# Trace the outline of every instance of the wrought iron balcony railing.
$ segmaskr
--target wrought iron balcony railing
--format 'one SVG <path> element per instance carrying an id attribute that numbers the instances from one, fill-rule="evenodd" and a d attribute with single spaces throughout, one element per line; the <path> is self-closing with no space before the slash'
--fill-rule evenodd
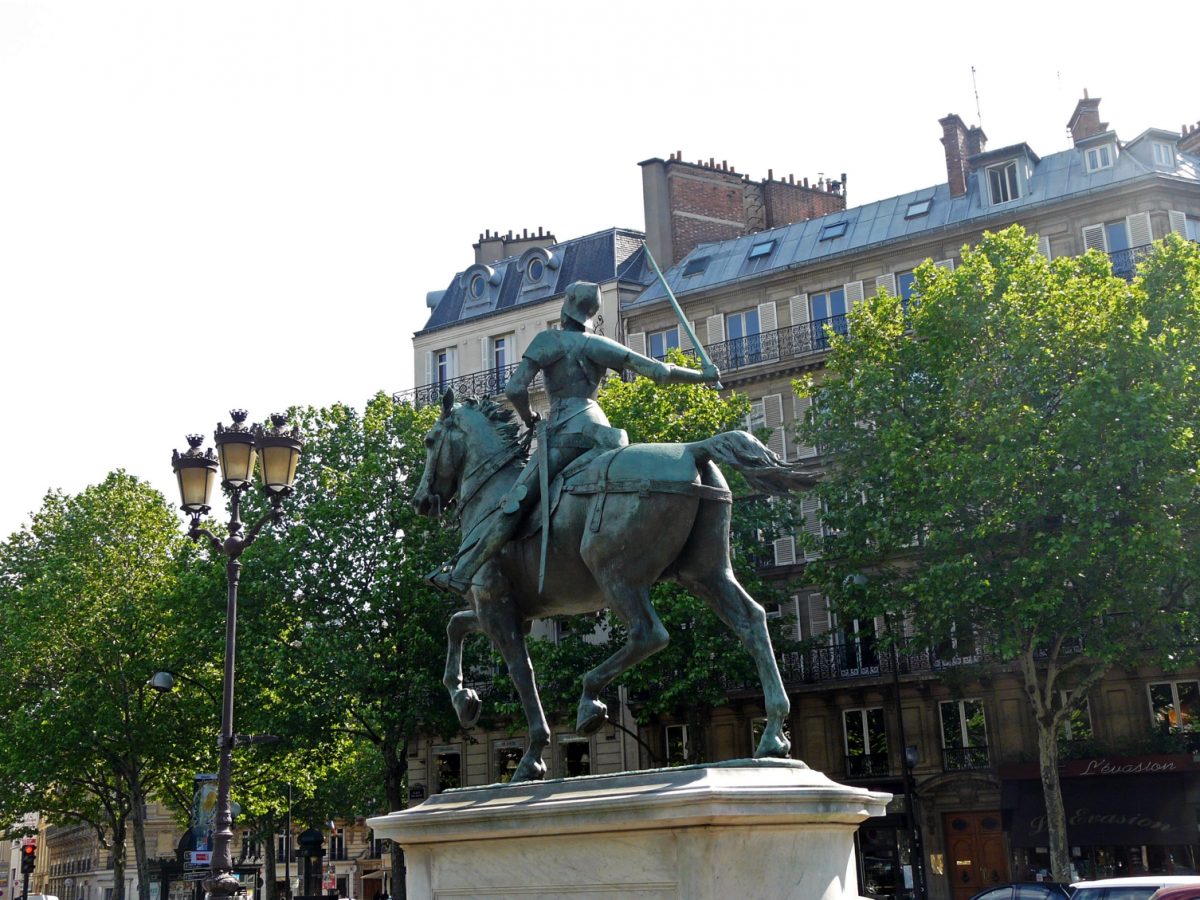
<path id="1" fill-rule="evenodd" d="M 848 778 L 857 779 L 885 777 L 890 774 L 889 755 L 885 753 L 857 754 L 846 755 L 846 773 Z"/>
<path id="2" fill-rule="evenodd" d="M 752 366 L 825 352 L 829 345 L 829 333 L 848 334 L 848 323 L 845 314 L 717 343 L 706 347 L 712 361 L 724 374 Z M 495 396 L 502 393 L 518 362 L 503 366 L 458 376 L 394 393 L 392 398 L 397 402 L 411 402 L 416 408 L 437 403 L 448 388 L 452 388 L 457 396 Z M 695 356 L 695 351 L 687 351 L 687 355 Z"/>
<path id="3" fill-rule="evenodd" d="M 1131 281 L 1136 273 L 1136 266 L 1152 251 L 1152 246 L 1147 244 L 1136 247 L 1109 253 L 1113 274 Z"/>
<path id="4" fill-rule="evenodd" d="M 954 771 L 984 769 L 990 768 L 990 762 L 987 744 L 968 747 L 943 749 L 943 767 L 945 772 Z"/>

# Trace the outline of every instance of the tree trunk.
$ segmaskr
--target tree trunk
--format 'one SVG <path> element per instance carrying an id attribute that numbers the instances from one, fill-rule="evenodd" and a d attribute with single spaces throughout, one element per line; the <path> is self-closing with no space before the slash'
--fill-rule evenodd
<path id="1" fill-rule="evenodd" d="M 146 799 L 143 794 L 136 766 L 130 766 L 128 778 L 132 825 L 132 837 L 136 867 L 138 900 L 150 900 L 150 886 L 148 858 L 146 849 L 145 828 Z"/>
<path id="2" fill-rule="evenodd" d="M 1058 735 L 1057 723 L 1053 718 L 1048 722 L 1037 716 L 1040 778 L 1043 792 L 1051 868 L 1051 877 L 1053 881 L 1065 883 L 1070 882 L 1070 857 L 1058 765 Z"/>
<path id="3" fill-rule="evenodd" d="M 407 754 L 408 740 L 403 740 L 397 744 L 386 740 L 379 745 L 385 761 L 385 790 L 390 812 L 405 809 L 407 798 L 405 794 L 407 767 Z M 392 887 L 391 894 L 392 900 L 407 900 L 404 856 L 401 847 L 393 841 L 390 853 Z"/>
<path id="4" fill-rule="evenodd" d="M 112 833 L 111 850 L 113 857 L 113 891 L 111 900 L 125 900 L 125 878 L 126 824 L 124 816 L 114 819 L 112 823 L 113 829 Z"/>
<path id="5" fill-rule="evenodd" d="M 260 832 L 263 836 L 262 870 L 263 896 L 264 900 L 278 900 L 278 896 L 276 880 L 276 865 L 275 823 L 273 815 L 266 815 L 260 821 Z"/>

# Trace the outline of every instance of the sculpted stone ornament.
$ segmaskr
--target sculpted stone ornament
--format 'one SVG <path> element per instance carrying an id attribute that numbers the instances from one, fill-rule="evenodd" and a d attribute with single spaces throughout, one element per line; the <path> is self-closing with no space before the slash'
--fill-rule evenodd
<path id="1" fill-rule="evenodd" d="M 512 781 L 544 778 L 542 755 L 550 736 L 525 643 L 526 622 L 536 618 L 611 609 L 628 628 L 628 643 L 584 677 L 575 730 L 594 734 L 608 718 L 599 694 L 616 676 L 666 646 L 669 636 L 650 603 L 649 588 L 658 581 L 675 581 L 706 601 L 753 655 L 763 687 L 768 720 L 756 757 L 787 757 L 791 745 L 782 731 L 790 705 L 778 672 L 762 608 L 736 581 L 728 554 L 732 496 L 716 462 L 738 469 L 756 491 L 782 493 L 811 485 L 814 479 L 785 464 L 748 432 L 731 431 L 695 443 L 629 445 L 624 432 L 610 426 L 595 397 L 608 370 L 630 369 L 661 384 L 718 382 L 719 372 L 709 363 L 700 371 L 658 362 L 587 330 L 600 305 L 597 285 L 577 282 L 568 288 L 559 330 L 537 334 L 506 387 L 506 396 L 539 443 L 533 459 L 526 465 L 527 442 L 520 441 L 511 411 L 484 399 L 456 404 L 452 391 L 443 396 L 441 419 L 426 436 L 426 467 L 413 501 L 419 512 L 435 515 L 454 504 L 464 537 L 456 558 L 428 576 L 431 583 L 466 596 L 471 608 L 451 617 L 445 682 L 461 725 L 471 728 L 481 711 L 478 695 L 462 685 L 462 642 L 470 632 L 485 632 L 504 658 L 528 720 L 530 741 Z M 544 421 L 529 406 L 529 386 L 540 372 L 551 403 Z"/>

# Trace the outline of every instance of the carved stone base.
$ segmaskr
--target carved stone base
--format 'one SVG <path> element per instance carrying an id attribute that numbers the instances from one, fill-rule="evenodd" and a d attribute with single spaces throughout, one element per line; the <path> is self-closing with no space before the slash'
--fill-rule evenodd
<path id="1" fill-rule="evenodd" d="M 890 795 L 837 784 L 799 762 L 787 760 L 741 760 L 725 763 L 520 784 L 466 788 L 439 793 L 417 807 L 368 820 L 376 836 L 398 841 L 406 853 L 409 898 L 501 900 L 615 900 L 626 897 L 649 900 L 852 900 L 858 897 L 852 833 L 865 818 L 883 814 Z"/>

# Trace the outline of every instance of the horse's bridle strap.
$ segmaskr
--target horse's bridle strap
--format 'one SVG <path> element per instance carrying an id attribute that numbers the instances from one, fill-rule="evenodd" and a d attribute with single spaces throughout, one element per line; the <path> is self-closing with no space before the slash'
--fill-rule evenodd
<path id="1" fill-rule="evenodd" d="M 460 512 L 491 479 L 496 473 L 521 453 L 520 447 L 513 446 L 504 449 L 484 460 L 462 479 L 458 495 L 458 508 Z M 475 484 L 464 493 L 463 489 L 475 476 L 480 476 Z"/>

